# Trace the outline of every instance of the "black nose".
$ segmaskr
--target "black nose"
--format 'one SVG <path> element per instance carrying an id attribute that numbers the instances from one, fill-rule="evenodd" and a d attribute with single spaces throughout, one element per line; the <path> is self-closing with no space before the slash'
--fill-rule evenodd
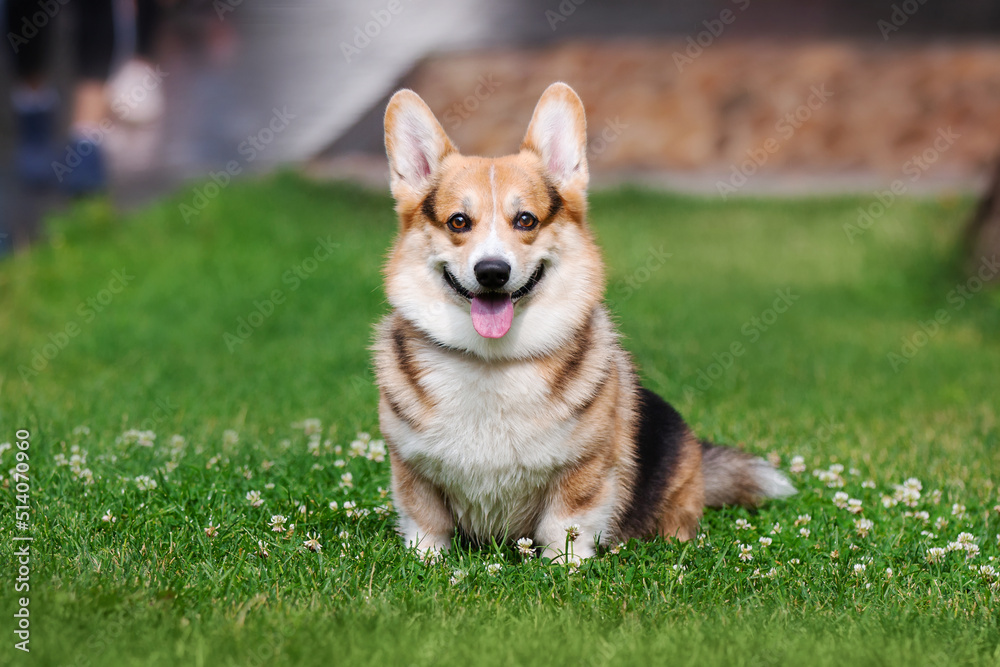
<path id="1" fill-rule="evenodd" d="M 480 261 L 475 265 L 474 270 L 477 280 L 483 287 L 494 289 L 500 288 L 508 282 L 510 274 L 510 265 L 506 262 L 500 259 L 485 259 Z"/>

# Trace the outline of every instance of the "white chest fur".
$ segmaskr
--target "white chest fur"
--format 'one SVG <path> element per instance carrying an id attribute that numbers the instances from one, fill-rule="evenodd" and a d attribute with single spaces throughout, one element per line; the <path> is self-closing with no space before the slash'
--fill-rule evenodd
<path id="1" fill-rule="evenodd" d="M 437 350 L 424 350 L 419 353 L 419 364 L 424 370 L 419 382 L 436 405 L 433 416 L 423 421 L 419 431 L 407 427 L 393 439 L 400 455 L 444 492 L 461 528 L 476 537 L 486 539 L 491 536 L 516 538 L 528 534 L 537 515 L 542 508 L 554 476 L 577 456 L 571 437 L 576 423 L 551 418 L 544 413 L 550 387 L 533 364 L 523 362 L 487 363 Z"/>

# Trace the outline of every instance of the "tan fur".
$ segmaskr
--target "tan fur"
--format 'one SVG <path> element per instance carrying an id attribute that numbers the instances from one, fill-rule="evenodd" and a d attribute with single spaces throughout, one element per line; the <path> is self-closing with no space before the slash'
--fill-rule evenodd
<path id="1" fill-rule="evenodd" d="M 702 458 L 701 447 L 694 435 L 689 432 L 685 438 L 680 460 L 664 494 L 663 502 L 657 523 L 659 535 L 684 541 L 694 538 L 705 506 L 705 488 L 702 470 Z"/>
<path id="2" fill-rule="evenodd" d="M 694 536 L 707 498 L 701 444 L 686 428 L 672 431 L 670 466 L 655 463 L 659 482 L 643 491 L 658 499 L 655 505 L 641 507 L 639 481 L 640 390 L 636 372 L 603 305 L 604 266 L 586 219 L 586 129 L 582 103 L 570 87 L 556 83 L 542 95 L 518 154 L 492 159 L 460 155 L 418 95 L 402 90 L 393 97 L 386 112 L 386 145 L 400 230 L 385 267 L 386 294 L 393 310 L 378 327 L 373 348 L 380 394 L 380 422 L 389 447 L 400 530 L 408 544 L 427 550 L 447 549 L 456 529 L 474 540 L 532 538 L 551 556 L 560 556 L 568 528 L 579 525 L 581 535 L 574 545 L 575 556 L 593 555 L 595 543 L 656 534 L 685 541 Z M 508 294 L 529 290 L 514 303 L 511 329 L 499 339 L 484 338 L 472 330 L 469 298 L 447 281 L 455 280 L 471 295 L 478 292 L 473 266 L 485 256 L 501 256 L 510 266 Z M 709 469 L 711 480 L 747 478 L 737 492 L 711 490 L 709 501 L 759 500 L 761 488 L 749 470 L 730 470 L 724 466 Z M 539 224 L 528 231 L 514 225 L 524 211 L 535 215 Z M 458 212 L 469 224 L 458 232 L 446 224 Z M 709 451 L 712 461 L 728 461 L 732 454 Z M 529 278 L 544 269 L 540 281 L 532 285 Z"/>

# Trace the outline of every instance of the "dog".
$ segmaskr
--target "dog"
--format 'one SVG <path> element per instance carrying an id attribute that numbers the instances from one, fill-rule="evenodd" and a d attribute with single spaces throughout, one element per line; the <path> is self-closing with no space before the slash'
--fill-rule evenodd
<path id="1" fill-rule="evenodd" d="M 411 90 L 398 90 L 388 103 L 384 124 L 391 188 L 400 227 L 383 272 L 390 313 L 377 325 L 373 348 L 381 429 L 390 453 L 393 498 L 403 542 L 426 554 L 448 550 L 456 534 L 476 544 L 527 538 L 549 558 L 588 558 L 610 543 L 658 535 L 682 541 L 695 537 L 704 508 L 734 504 L 754 508 L 764 500 L 796 493 L 789 481 L 768 462 L 738 450 L 700 441 L 670 404 L 642 386 L 603 303 L 606 271 L 586 219 L 588 174 L 585 111 L 579 96 L 565 83 L 553 83 L 540 97 L 518 153 L 496 159 L 461 155 L 423 100 Z"/>

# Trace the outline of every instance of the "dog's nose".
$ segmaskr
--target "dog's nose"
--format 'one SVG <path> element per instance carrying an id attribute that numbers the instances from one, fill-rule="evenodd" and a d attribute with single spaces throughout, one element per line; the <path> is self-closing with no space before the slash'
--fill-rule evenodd
<path id="1" fill-rule="evenodd" d="M 511 268 L 508 263 L 500 259 L 485 259 L 480 261 L 475 265 L 474 270 L 477 280 L 483 287 L 494 289 L 500 288 L 508 282 Z"/>

